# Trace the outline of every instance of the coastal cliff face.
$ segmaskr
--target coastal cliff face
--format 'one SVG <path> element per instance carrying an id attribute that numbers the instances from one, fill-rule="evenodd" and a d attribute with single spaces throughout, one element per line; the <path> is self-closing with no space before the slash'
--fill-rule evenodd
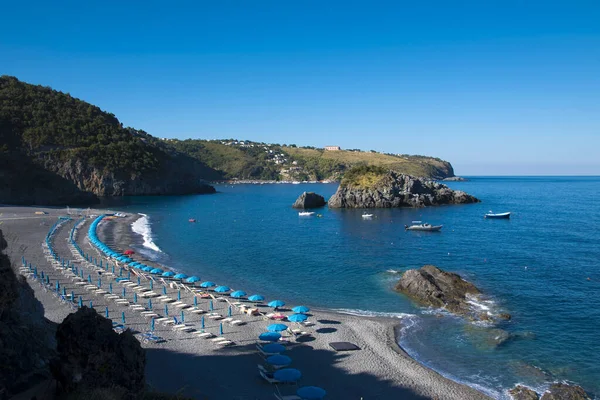
<path id="1" fill-rule="evenodd" d="M 420 207 L 450 204 L 464 204 L 480 202 L 478 199 L 464 192 L 453 190 L 442 184 L 423 178 L 418 178 L 408 175 L 400 174 L 394 171 L 387 171 L 380 168 L 366 167 L 352 173 L 347 174 L 342 181 L 336 192 L 328 201 L 329 207 L 334 208 L 384 208 L 407 207 Z"/>

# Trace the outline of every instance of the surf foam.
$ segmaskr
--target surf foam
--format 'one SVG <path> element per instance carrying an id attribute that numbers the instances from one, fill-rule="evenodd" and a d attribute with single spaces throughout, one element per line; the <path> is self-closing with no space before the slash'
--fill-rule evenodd
<path id="1" fill-rule="evenodd" d="M 153 242 L 151 227 L 150 223 L 149 218 L 146 214 L 138 213 L 142 217 L 139 218 L 131 224 L 132 231 L 142 236 L 143 240 L 143 246 L 154 251 L 158 252 L 162 252 L 160 248 Z"/>

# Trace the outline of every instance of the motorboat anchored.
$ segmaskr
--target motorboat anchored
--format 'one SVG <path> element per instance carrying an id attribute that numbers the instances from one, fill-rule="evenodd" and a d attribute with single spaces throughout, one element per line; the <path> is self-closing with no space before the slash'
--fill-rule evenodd
<path id="1" fill-rule="evenodd" d="M 365 219 L 371 219 L 373 216 L 373 214 L 364 213 L 363 215 L 362 213 L 362 218 Z"/>
<path id="2" fill-rule="evenodd" d="M 444 225 L 432 225 L 428 223 L 423 223 L 420 221 L 412 221 L 412 225 L 405 225 L 405 230 L 419 231 L 434 232 L 440 231 L 443 226 Z"/>
<path id="3" fill-rule="evenodd" d="M 298 213 L 299 216 L 311 216 L 315 214 L 315 212 L 309 211 L 303 211 Z"/>
<path id="4" fill-rule="evenodd" d="M 484 218 L 499 219 L 506 219 L 510 218 L 511 212 L 498 213 L 494 213 L 491 211 L 490 211 L 486 214 L 485 214 Z"/>

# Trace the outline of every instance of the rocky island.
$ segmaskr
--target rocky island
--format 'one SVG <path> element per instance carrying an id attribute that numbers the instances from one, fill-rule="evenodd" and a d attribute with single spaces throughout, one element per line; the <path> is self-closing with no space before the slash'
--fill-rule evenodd
<path id="1" fill-rule="evenodd" d="M 392 170 L 387 170 L 381 167 L 369 166 L 360 166 L 352 169 L 345 174 L 336 193 L 329 200 L 329 208 L 385 208 L 408 207 L 420 207 L 450 204 L 464 204 L 480 202 L 478 199 L 464 192 L 451 189 L 444 185 L 431 180 L 398 173 Z"/>
<path id="2" fill-rule="evenodd" d="M 294 208 L 303 209 L 317 208 L 322 207 L 327 204 L 324 197 L 320 195 L 313 192 L 303 192 L 295 202 L 292 207 Z"/>

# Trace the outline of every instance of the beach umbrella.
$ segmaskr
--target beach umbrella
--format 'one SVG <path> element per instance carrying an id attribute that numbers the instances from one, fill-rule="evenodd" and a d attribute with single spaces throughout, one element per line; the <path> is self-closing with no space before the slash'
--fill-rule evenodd
<path id="1" fill-rule="evenodd" d="M 97 285 L 100 289 L 102 285 L 101 278 L 98 278 L 98 279 Z"/>
<path id="2" fill-rule="evenodd" d="M 105 316 L 108 320 L 109 316 L 109 310 L 107 306 L 105 309 Z"/>
<path id="3" fill-rule="evenodd" d="M 214 291 L 218 293 L 223 293 L 227 292 L 231 290 L 228 286 L 219 286 L 215 288 Z"/>
<path id="4" fill-rule="evenodd" d="M 23 266 L 26 266 L 26 264 L 24 256 L 22 256 L 22 262 Z"/>
<path id="5" fill-rule="evenodd" d="M 187 275 L 182 273 L 177 273 L 179 274 L 174 275 L 174 279 L 186 279 L 188 276 Z"/>
<path id="6" fill-rule="evenodd" d="M 58 292 L 60 288 L 60 286 L 59 281 L 56 281 L 56 292 Z"/>
<path id="7" fill-rule="evenodd" d="M 246 296 L 246 292 L 239 290 L 231 293 L 230 296 L 234 298 L 240 298 Z"/>
<path id="8" fill-rule="evenodd" d="M 125 250 L 124 253 L 126 255 L 131 255 L 136 253 L 133 250 L 129 249 Z"/>
<path id="9" fill-rule="evenodd" d="M 166 286 L 163 286 L 163 294 L 166 295 L 167 293 L 167 291 Z"/>
<path id="10" fill-rule="evenodd" d="M 214 307 L 213 302 L 213 300 L 210 300 L 209 306 L 209 310 L 212 311 L 213 311 Z"/>
<path id="11" fill-rule="evenodd" d="M 165 304 L 165 315 L 168 316 L 169 316 L 168 310 L 168 306 L 169 305 Z"/>
<path id="12" fill-rule="evenodd" d="M 304 306 L 297 306 L 292 308 L 292 311 L 296 313 L 306 313 L 310 311 L 310 310 L 308 307 Z"/>
<path id="13" fill-rule="evenodd" d="M 81 295 L 79 298 L 79 306 L 80 308 L 83 307 L 83 301 Z"/>
<path id="14" fill-rule="evenodd" d="M 127 279 L 130 280 L 131 278 L 131 271 L 128 271 L 128 274 Z"/>
<path id="15" fill-rule="evenodd" d="M 71 294 L 71 301 L 74 301 L 75 299 L 74 295 L 74 291 L 72 291 Z"/>
<path id="16" fill-rule="evenodd" d="M 111 273 L 112 272 L 114 275 L 115 271 L 115 267 L 113 264 L 112 269 Z"/>
<path id="17" fill-rule="evenodd" d="M 204 288 L 208 288 L 216 286 L 215 282 L 207 281 L 200 284 L 200 287 Z"/>
<path id="18" fill-rule="evenodd" d="M 92 283 L 91 274 L 88 274 L 88 282 L 91 283 Z"/>
<path id="19" fill-rule="evenodd" d="M 123 267 L 121 267 L 119 271 L 119 277 L 122 277 L 123 271 Z"/>
<path id="20" fill-rule="evenodd" d="M 93 309 L 94 308 L 93 305 L 93 301 L 90 301 L 90 306 L 89 307 Z"/>
<path id="21" fill-rule="evenodd" d="M 41 278 L 44 279 L 44 271 L 42 271 L 41 274 Z"/>
<path id="22" fill-rule="evenodd" d="M 297 313 L 287 317 L 288 321 L 293 322 L 297 322 L 297 323 L 306 321 L 308 318 L 305 314 L 301 314 Z"/>
<path id="23" fill-rule="evenodd" d="M 287 325 L 283 324 L 272 324 L 268 326 L 267 329 L 270 332 L 280 332 L 284 331 L 288 329 Z"/>
<path id="24" fill-rule="evenodd" d="M 162 274 L 163 277 L 174 277 L 175 275 L 175 273 L 171 271 L 167 271 Z"/>
<path id="25" fill-rule="evenodd" d="M 112 283 L 109 283 L 109 293 L 112 294 L 113 292 L 113 288 Z"/>
<path id="26" fill-rule="evenodd" d="M 151 321 L 151 326 L 150 330 L 153 331 L 154 331 L 155 327 L 155 320 L 153 317 Z"/>
<path id="27" fill-rule="evenodd" d="M 181 292 L 182 291 L 178 290 L 177 300 L 180 301 L 181 299 Z"/>
<path id="28" fill-rule="evenodd" d="M 291 364 L 291 358 L 285 355 L 281 355 L 277 354 L 278 355 L 274 355 L 270 356 L 266 359 L 267 363 L 268 363 L 275 366 L 287 366 Z"/>
<path id="29" fill-rule="evenodd" d="M 125 299 L 126 295 L 126 288 L 123 288 L 122 291 L 122 297 L 124 297 Z"/>
<path id="30" fill-rule="evenodd" d="M 262 347 L 263 351 L 266 353 L 279 353 L 285 351 L 286 349 L 284 346 L 278 343 L 270 343 L 263 346 Z"/>
<path id="31" fill-rule="evenodd" d="M 232 315 L 232 308 L 230 305 L 228 308 L 228 317 L 231 317 Z"/>
<path id="32" fill-rule="evenodd" d="M 152 309 L 152 301 L 150 298 L 148 301 L 148 307 L 151 311 Z"/>
<path id="33" fill-rule="evenodd" d="M 205 318 L 206 317 L 202 316 L 201 321 L 201 329 L 204 330 L 205 328 Z"/>
<path id="34" fill-rule="evenodd" d="M 220 323 L 219 335 L 223 335 L 223 325 L 224 324 Z"/>
<path id="35" fill-rule="evenodd" d="M 326 394 L 325 390 L 319 387 L 311 386 L 306 386 L 298 389 L 296 393 L 301 399 L 306 400 L 320 400 L 324 398 Z"/>
<path id="36" fill-rule="evenodd" d="M 137 303 L 138 298 L 137 297 L 137 293 L 134 292 L 134 298 L 133 296 L 134 302 L 135 303 Z"/>
<path id="37" fill-rule="evenodd" d="M 281 382 L 297 382 L 301 377 L 301 373 L 299 370 L 292 368 L 286 368 L 275 371 L 273 375 L 273 378 Z"/>
<path id="38" fill-rule="evenodd" d="M 164 271 L 163 270 L 159 268 L 155 268 L 150 271 L 151 274 L 162 274 Z"/>
<path id="39" fill-rule="evenodd" d="M 153 268 L 149 266 L 145 265 L 145 266 L 141 268 L 142 271 L 149 272 L 153 270 L 155 268 Z"/>
<path id="40" fill-rule="evenodd" d="M 67 288 L 63 287 L 63 291 L 62 295 L 65 296 L 66 296 L 66 289 Z"/>
<path id="41" fill-rule="evenodd" d="M 271 342 L 276 342 L 281 338 L 281 334 L 276 332 L 265 332 L 259 335 L 259 340 Z"/>
<path id="42" fill-rule="evenodd" d="M 194 296 L 194 306 L 197 306 L 198 305 L 197 298 L 198 297 Z"/>
<path id="43" fill-rule="evenodd" d="M 138 275 L 137 281 L 138 285 L 141 285 L 141 279 Z"/>
<path id="44" fill-rule="evenodd" d="M 46 275 L 46 283 L 49 284 L 50 284 L 50 280 L 48 275 Z"/>
<path id="45" fill-rule="evenodd" d="M 185 282 L 190 283 L 195 283 L 201 280 L 200 279 L 200 278 L 196 276 L 192 276 L 185 279 Z"/>
<path id="46" fill-rule="evenodd" d="M 185 320 L 184 316 L 184 312 L 182 309 L 181 314 L 181 322 L 183 323 Z"/>
<path id="47" fill-rule="evenodd" d="M 274 300 L 270 302 L 269 301 L 268 306 L 271 307 L 276 308 L 281 307 L 285 305 L 285 302 L 284 302 L 280 300 Z"/>
<path id="48" fill-rule="evenodd" d="M 122 323 L 124 324 L 126 323 L 125 314 L 126 313 L 122 312 Z"/>

